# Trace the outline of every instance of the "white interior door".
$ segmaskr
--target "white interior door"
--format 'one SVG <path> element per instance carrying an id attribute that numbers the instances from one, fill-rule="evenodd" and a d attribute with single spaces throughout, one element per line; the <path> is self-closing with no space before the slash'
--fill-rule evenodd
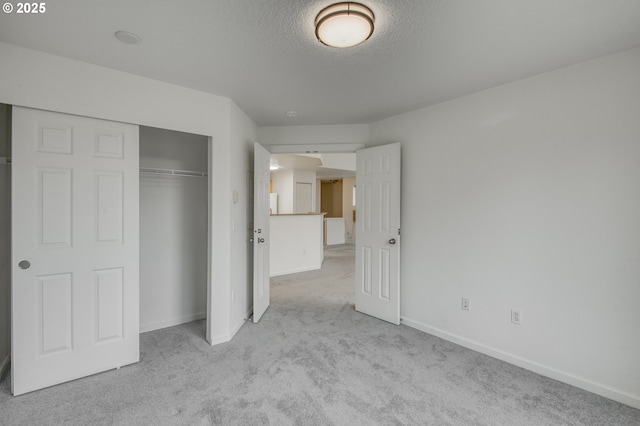
<path id="1" fill-rule="evenodd" d="M 269 250 L 270 220 L 270 152 L 256 142 L 254 150 L 254 216 L 253 255 L 253 322 L 257 323 L 268 307 L 270 303 Z"/>
<path id="2" fill-rule="evenodd" d="M 398 325 L 400 321 L 400 194 L 401 172 L 401 145 L 397 143 L 357 151 L 356 194 L 357 227 L 358 231 L 356 241 L 356 289 L 355 306 L 358 311 Z"/>
<path id="3" fill-rule="evenodd" d="M 138 240 L 138 126 L 17 107 L 13 107 L 12 118 L 12 393 L 17 395 L 139 361 Z"/>
<path id="4" fill-rule="evenodd" d="M 312 183 L 296 182 L 296 190 L 295 213 L 308 213 L 312 211 Z"/>

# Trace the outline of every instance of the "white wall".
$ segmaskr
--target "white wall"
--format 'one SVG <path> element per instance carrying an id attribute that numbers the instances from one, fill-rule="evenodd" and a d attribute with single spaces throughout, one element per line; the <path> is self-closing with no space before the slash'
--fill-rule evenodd
<path id="1" fill-rule="evenodd" d="M 206 317 L 207 271 L 207 235 L 208 217 L 207 202 L 208 182 L 206 178 L 194 177 L 164 176 L 140 174 L 140 330 L 145 332 Z M 208 167 L 208 137 L 141 126 L 140 131 L 140 167 L 199 171 L 206 172 Z"/>
<path id="2" fill-rule="evenodd" d="M 371 124 L 372 145 L 401 141 L 403 150 L 402 201 L 402 283 L 401 316 L 406 324 L 640 408 L 640 308 L 640 190 L 640 48 L 510 84 Z M 523 323 L 518 326 L 510 323 L 510 308 L 523 310 Z M 470 298 L 470 312 L 460 310 L 461 296 Z"/>
<path id="3" fill-rule="evenodd" d="M 205 135 L 211 138 L 209 172 L 216 196 L 209 199 L 210 210 L 216 219 L 208 225 L 214 243 L 210 249 L 210 272 L 212 287 L 208 300 L 208 316 L 212 326 L 207 332 L 207 339 L 215 344 L 231 339 L 230 287 L 239 272 L 241 280 L 246 275 L 246 269 L 240 273 L 242 261 L 231 256 L 231 194 L 232 176 L 247 168 L 240 155 L 232 155 L 231 125 L 240 114 L 229 99 L 118 71 L 31 50 L 0 42 L 0 102 L 98 118 Z M 256 126 L 248 122 L 247 127 Z"/>
<path id="4" fill-rule="evenodd" d="M 322 163 L 322 167 L 326 168 L 344 170 L 352 171 L 355 176 L 355 174 L 357 164 L 356 161 L 356 153 L 325 153 L 320 155 Z"/>
<path id="5" fill-rule="evenodd" d="M 258 135 L 260 143 L 268 149 L 269 145 L 323 144 L 366 144 L 369 140 L 369 124 L 356 124 L 354 125 L 336 125 L 314 126 L 267 126 L 258 128 Z"/>
<path id="6" fill-rule="evenodd" d="M 0 164 L 0 379 L 8 364 L 10 351 L 11 319 L 10 315 L 11 309 L 11 210 L 11 166 Z M 0 104 L 0 157 L 11 157 L 10 133 L 10 109 L 8 105 Z"/>
<path id="7" fill-rule="evenodd" d="M 316 210 L 316 173 L 312 170 L 299 170 L 287 169 L 289 170 L 272 171 L 270 176 L 272 184 L 272 192 L 278 194 L 278 214 L 290 214 L 295 213 L 296 197 L 296 183 L 307 183 L 311 184 L 312 198 L 312 211 Z"/>
<path id="8" fill-rule="evenodd" d="M 294 200 L 293 202 L 294 187 L 293 170 L 288 170 L 275 171 L 271 172 L 270 177 L 272 184 L 272 192 L 278 194 L 278 214 L 291 214 L 294 210 Z"/>

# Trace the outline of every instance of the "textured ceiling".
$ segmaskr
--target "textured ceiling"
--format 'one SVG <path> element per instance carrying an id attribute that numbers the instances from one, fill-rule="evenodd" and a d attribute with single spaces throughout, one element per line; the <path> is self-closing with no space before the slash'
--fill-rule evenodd
<path id="1" fill-rule="evenodd" d="M 46 3 L 47 11 L 41 15 L 0 14 L 0 40 L 6 42 L 148 77 L 231 98 L 260 126 L 365 123 L 604 55 L 640 46 L 640 0 L 362 0 L 376 13 L 376 30 L 365 44 L 342 50 L 326 47 L 315 40 L 313 22 L 318 11 L 333 2 L 325 0 L 57 0 Z M 114 38 L 113 33 L 119 30 L 131 31 L 142 37 L 141 45 L 125 45 Z M 285 115 L 290 109 L 299 112 L 295 118 Z"/>

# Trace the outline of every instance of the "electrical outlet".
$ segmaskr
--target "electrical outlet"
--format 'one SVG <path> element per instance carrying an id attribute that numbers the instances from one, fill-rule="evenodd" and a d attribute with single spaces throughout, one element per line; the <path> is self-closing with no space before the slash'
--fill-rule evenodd
<path id="1" fill-rule="evenodd" d="M 520 325 L 522 321 L 522 311 L 513 309 L 511 309 L 511 322 L 514 324 Z"/>
<path id="2" fill-rule="evenodd" d="M 469 305 L 470 307 L 469 299 L 464 297 L 463 297 L 461 301 L 461 309 L 467 311 L 469 311 Z"/>

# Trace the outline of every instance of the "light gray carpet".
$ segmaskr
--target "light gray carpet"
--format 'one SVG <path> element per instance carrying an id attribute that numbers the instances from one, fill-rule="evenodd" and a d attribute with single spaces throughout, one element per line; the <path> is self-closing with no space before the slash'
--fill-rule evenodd
<path id="1" fill-rule="evenodd" d="M 332 425 L 640 425 L 640 411 L 521 369 L 404 326 L 394 326 L 355 312 L 353 306 L 353 247 L 341 246 L 328 250 L 323 270 L 272 278 L 272 304 L 259 324 L 246 323 L 231 343 L 211 347 L 204 340 L 204 323 L 200 321 L 141 335 L 142 361 L 137 364 L 17 397 L 10 396 L 8 378 L 0 385 L 0 425 L 78 424 L 159 425 Z"/>

